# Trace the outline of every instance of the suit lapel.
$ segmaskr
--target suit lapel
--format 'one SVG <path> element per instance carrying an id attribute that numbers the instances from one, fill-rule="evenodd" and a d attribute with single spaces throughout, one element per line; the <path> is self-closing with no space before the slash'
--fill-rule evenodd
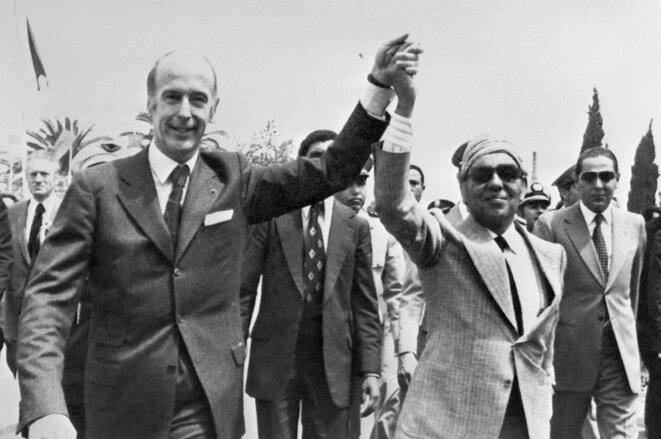
<path id="1" fill-rule="evenodd" d="M 465 247 L 482 279 L 497 304 L 515 331 L 517 327 L 514 309 L 509 288 L 509 281 L 504 256 L 489 234 L 486 228 L 480 225 L 470 216 L 460 225 L 458 230 L 464 235 Z"/>
<path id="2" fill-rule="evenodd" d="M 303 231 L 301 213 L 300 208 L 279 217 L 275 221 L 278 234 L 287 265 L 301 297 L 304 298 L 303 267 Z"/>
<path id="3" fill-rule="evenodd" d="M 324 285 L 324 304 L 335 290 L 335 285 L 347 255 L 355 246 L 353 239 L 354 235 L 352 222 L 348 221 L 350 217 L 347 211 L 341 209 L 338 202 L 333 200 L 333 210 L 326 253 L 326 263 Z"/>
<path id="4" fill-rule="evenodd" d="M 219 197 L 224 185 L 213 171 L 204 161 L 201 153 L 190 178 L 183 205 L 177 245 L 175 256 L 176 261 L 184 254 L 186 249 L 197 232 L 204 222 L 204 218 L 209 212 L 215 200 Z"/>
<path id="5" fill-rule="evenodd" d="M 126 161 L 126 166 L 120 170 L 120 186 L 118 198 L 129 214 L 162 254 L 170 261 L 174 260 L 171 238 L 160 209 L 152 175 L 147 158 L 147 148 Z"/>
<path id="6" fill-rule="evenodd" d="M 618 273 L 622 268 L 626 261 L 628 256 L 626 249 L 630 248 L 631 244 L 631 232 L 629 224 L 624 216 L 616 209 L 611 209 L 612 213 L 611 235 L 612 237 L 612 255 L 608 279 L 606 283 L 606 290 L 608 290 L 617 277 Z M 637 245 L 638 242 L 633 243 Z"/>
<path id="7" fill-rule="evenodd" d="M 577 203 L 568 208 L 568 214 L 565 218 L 564 229 L 579 255 L 586 265 L 593 276 L 602 287 L 605 285 L 605 279 L 599 263 L 598 257 L 590 236 L 588 227 Z"/>

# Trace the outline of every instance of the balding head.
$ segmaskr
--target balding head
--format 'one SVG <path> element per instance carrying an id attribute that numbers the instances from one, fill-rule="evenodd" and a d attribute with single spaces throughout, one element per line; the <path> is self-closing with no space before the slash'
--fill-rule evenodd
<path id="1" fill-rule="evenodd" d="M 217 75 L 214 67 L 207 57 L 200 55 L 190 54 L 171 51 L 157 59 L 149 73 L 147 79 L 147 91 L 150 98 L 155 94 L 156 88 L 157 74 L 159 69 L 159 65 L 166 60 L 171 61 L 187 63 L 192 62 L 191 66 L 204 67 L 200 65 L 201 60 L 210 70 L 213 79 L 212 82 L 213 86 L 212 88 L 213 96 L 217 98 Z"/>

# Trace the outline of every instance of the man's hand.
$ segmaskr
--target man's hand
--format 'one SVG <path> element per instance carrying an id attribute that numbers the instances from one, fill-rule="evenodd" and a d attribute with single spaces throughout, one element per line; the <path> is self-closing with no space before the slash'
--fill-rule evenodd
<path id="1" fill-rule="evenodd" d="M 380 391 L 379 378 L 375 376 L 366 376 L 363 380 L 362 386 L 361 417 L 365 417 L 374 412 L 378 400 L 380 395 Z"/>
<path id="2" fill-rule="evenodd" d="M 411 378 L 414 373 L 417 366 L 417 360 L 414 353 L 410 352 L 406 352 L 399 355 L 398 378 L 398 383 L 402 392 L 406 392 L 408 389 L 411 379 Z"/>
<path id="3" fill-rule="evenodd" d="M 50 414 L 38 419 L 29 425 L 28 430 L 28 439 L 76 439 L 77 435 L 76 431 L 70 421 L 68 417 L 62 414 Z"/>

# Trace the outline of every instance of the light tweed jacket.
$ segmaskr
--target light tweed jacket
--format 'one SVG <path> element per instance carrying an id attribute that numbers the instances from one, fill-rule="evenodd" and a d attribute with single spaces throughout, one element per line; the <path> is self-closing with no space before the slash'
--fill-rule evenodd
<path id="1" fill-rule="evenodd" d="M 497 438 L 503 422 L 514 378 L 518 380 L 530 438 L 548 438 L 553 378 L 553 341 L 558 315 L 566 253 L 560 246 L 545 242 L 529 234 L 517 224 L 517 229 L 524 238 L 539 270 L 550 305 L 541 312 L 535 325 L 519 336 L 515 328 L 515 320 L 504 257 L 485 229 L 470 217 L 455 229 L 440 212 L 428 213 L 415 202 L 406 185 L 409 154 L 393 154 L 378 150 L 377 154 L 375 192 L 378 212 L 386 227 L 400 242 L 420 269 L 421 280 L 426 296 L 430 335 L 403 405 L 395 438 Z"/>

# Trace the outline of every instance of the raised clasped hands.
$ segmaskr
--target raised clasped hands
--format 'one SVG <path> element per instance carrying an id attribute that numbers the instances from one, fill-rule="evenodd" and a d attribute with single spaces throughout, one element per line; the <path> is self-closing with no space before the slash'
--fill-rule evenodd
<path id="1" fill-rule="evenodd" d="M 409 34 L 405 34 L 397 38 L 383 44 L 377 51 L 373 68 L 371 74 L 376 80 L 385 85 L 393 87 L 398 99 L 398 110 L 395 111 L 406 117 L 410 117 L 416 94 L 413 77 L 418 73 L 419 63 L 419 57 L 423 50 L 418 42 L 408 41 Z"/>

